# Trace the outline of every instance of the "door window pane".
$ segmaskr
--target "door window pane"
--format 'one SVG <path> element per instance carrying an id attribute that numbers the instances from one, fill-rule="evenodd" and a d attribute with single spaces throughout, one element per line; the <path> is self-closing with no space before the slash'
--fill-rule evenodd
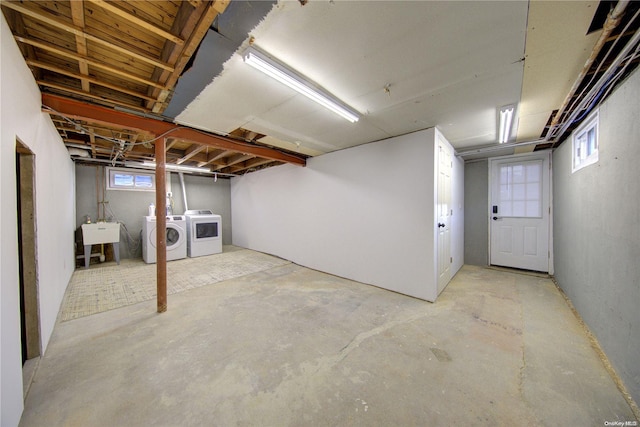
<path id="1" fill-rule="evenodd" d="M 513 163 L 500 165 L 499 170 L 499 179 L 500 197 L 498 214 L 504 217 L 542 217 L 542 206 L 540 201 L 542 193 L 542 160 Z"/>

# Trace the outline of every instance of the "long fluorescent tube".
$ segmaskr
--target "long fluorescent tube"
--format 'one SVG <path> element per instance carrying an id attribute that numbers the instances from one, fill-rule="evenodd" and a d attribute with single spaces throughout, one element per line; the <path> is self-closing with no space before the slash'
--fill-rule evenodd
<path id="1" fill-rule="evenodd" d="M 275 60 L 251 47 L 245 51 L 243 58 L 244 62 L 267 75 L 284 84 L 346 119 L 352 123 L 356 122 L 360 119 L 358 113 L 349 108 L 338 100 L 292 70 L 286 67 Z"/>
<path id="2" fill-rule="evenodd" d="M 190 172 L 205 173 L 212 174 L 211 170 L 203 168 L 188 166 L 169 164 L 165 164 L 165 169 L 170 171 L 185 172 Z M 146 162 L 146 161 L 142 163 L 142 166 L 156 169 L 156 162 Z"/>
<path id="3" fill-rule="evenodd" d="M 513 116 L 515 108 L 513 104 L 500 108 L 499 138 L 499 142 L 500 144 L 508 142 L 510 138 L 511 129 L 513 121 Z"/>

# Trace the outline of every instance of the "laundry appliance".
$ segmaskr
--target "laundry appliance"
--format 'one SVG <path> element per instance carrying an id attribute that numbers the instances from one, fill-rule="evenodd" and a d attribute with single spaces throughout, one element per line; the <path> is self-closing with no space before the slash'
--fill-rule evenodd
<path id="1" fill-rule="evenodd" d="M 196 257 L 215 254 L 222 252 L 222 239 L 221 216 L 213 213 L 211 210 L 187 210 L 185 213 L 188 231 L 187 236 L 187 253 L 189 257 Z"/>
<path id="2" fill-rule="evenodd" d="M 166 257 L 167 261 L 182 259 L 187 257 L 187 224 L 185 216 L 181 215 L 172 215 L 166 217 Z M 142 236 L 142 250 L 143 260 L 147 263 L 157 263 L 157 237 L 156 239 L 157 220 L 157 216 L 145 216 L 143 221 Z"/>

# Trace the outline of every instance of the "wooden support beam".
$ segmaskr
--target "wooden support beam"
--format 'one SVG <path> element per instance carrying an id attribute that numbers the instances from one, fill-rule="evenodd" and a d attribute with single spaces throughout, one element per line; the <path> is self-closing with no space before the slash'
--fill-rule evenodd
<path id="1" fill-rule="evenodd" d="M 89 135 L 91 148 L 91 156 L 92 158 L 96 158 L 96 143 L 95 136 L 92 131 Z"/>
<path id="2" fill-rule="evenodd" d="M 167 138 L 168 141 L 170 141 L 166 148 L 167 151 L 174 147 L 173 146 L 179 142 L 179 140 L 174 138 Z"/>
<path id="3" fill-rule="evenodd" d="M 195 156 L 207 147 L 203 145 L 193 144 L 185 151 L 185 152 L 184 156 L 176 161 L 176 164 L 180 165 L 181 164 Z"/>
<path id="4" fill-rule="evenodd" d="M 142 54 L 134 52 L 135 46 L 125 47 L 113 44 L 100 38 L 84 32 L 83 29 L 77 26 L 68 24 L 62 21 L 43 14 L 24 6 L 22 3 L 3 1 L 2 6 L 8 8 L 58 29 L 69 32 L 77 36 L 81 36 L 90 41 L 100 44 L 118 52 L 128 56 L 169 71 L 174 72 L 174 67 L 166 63 Z"/>
<path id="5" fill-rule="evenodd" d="M 29 59 L 25 61 L 28 65 L 47 70 L 81 80 L 85 80 L 91 83 L 111 89 L 142 99 L 149 100 L 153 100 L 153 99 L 142 93 L 130 90 L 123 87 L 105 82 L 99 79 L 79 74 L 39 61 Z"/>
<path id="6" fill-rule="evenodd" d="M 142 19 L 132 15 L 112 4 L 103 0 L 87 0 L 97 5 L 107 11 L 136 25 L 137 26 L 162 37 L 178 45 L 183 45 L 185 40 L 148 22 Z"/>
<path id="7" fill-rule="evenodd" d="M 155 142 L 155 150 L 156 168 L 155 172 L 156 182 L 156 239 L 157 261 L 156 265 L 157 269 L 157 312 L 162 313 L 167 311 L 167 286 L 166 231 L 166 150 L 166 141 L 163 137 Z"/>
<path id="8" fill-rule="evenodd" d="M 121 70 L 110 65 L 92 59 L 84 55 L 72 52 L 47 43 L 21 36 L 15 36 L 16 41 L 30 45 L 70 59 L 85 63 L 93 67 L 132 81 L 159 88 L 164 88 L 164 86 L 151 80 L 134 75 L 127 71 Z"/>
<path id="9" fill-rule="evenodd" d="M 50 94 L 43 93 L 42 97 L 43 105 L 50 108 L 49 113 L 74 119 L 81 120 L 149 132 L 153 134 L 176 138 L 231 151 L 244 153 L 301 166 L 306 166 L 305 158 L 286 153 L 270 148 L 250 144 L 187 127 L 147 117 L 142 117 Z"/>
<path id="10" fill-rule="evenodd" d="M 239 153 L 229 157 L 225 163 L 225 165 L 221 165 L 213 168 L 213 171 L 218 171 L 224 168 L 232 166 L 238 163 L 240 163 L 252 158 L 256 156 Z"/>
<path id="11" fill-rule="evenodd" d="M 71 12 L 73 24 L 82 29 L 85 27 L 84 10 L 84 5 L 83 0 L 71 0 L 70 2 Z M 76 43 L 76 48 L 78 55 L 86 57 L 88 53 L 86 39 L 80 35 L 75 35 Z M 84 76 L 89 76 L 89 70 L 87 62 L 83 59 L 78 59 L 80 74 Z M 81 86 L 83 91 L 90 92 L 90 82 L 85 79 L 81 79 Z"/>
<path id="12" fill-rule="evenodd" d="M 229 168 L 229 170 L 224 172 L 236 173 L 253 168 L 255 168 L 273 162 L 268 159 L 257 158 L 253 158 L 255 159 L 250 159 L 240 164 L 236 164 Z"/>
<path id="13" fill-rule="evenodd" d="M 198 167 L 202 167 L 207 165 L 210 164 L 216 164 L 216 161 L 223 158 L 231 155 L 234 154 L 234 151 L 224 150 L 217 153 L 212 153 L 208 154 L 207 160 L 203 162 L 198 163 Z M 224 162 L 225 166 L 227 162 Z"/>
<path id="14" fill-rule="evenodd" d="M 150 110 L 145 109 L 139 105 L 135 105 L 128 103 L 117 101 L 111 98 L 108 98 L 79 90 L 77 90 L 61 85 L 42 80 L 37 80 L 38 85 L 52 88 L 58 90 L 100 101 L 111 104 L 120 106 L 125 107 L 132 110 L 138 110 L 142 112 L 150 112 Z"/>
<path id="15" fill-rule="evenodd" d="M 6 9 L 8 10 L 3 10 L 6 19 L 12 29 L 15 34 L 26 35 L 27 33 L 22 15 L 13 10 Z M 34 59 L 37 57 L 35 51 L 35 49 L 31 46 L 19 46 L 23 55 L 25 59 L 29 58 Z M 39 69 L 34 69 L 36 70 L 32 70 L 35 78 L 38 79 L 40 78 L 42 73 Z"/>
<path id="16" fill-rule="evenodd" d="M 174 87 L 187 64 L 209 29 L 216 17 L 224 11 L 228 5 L 230 0 L 214 0 L 195 4 L 188 2 L 182 2 L 173 24 L 172 32 L 188 37 L 184 46 L 177 46 L 166 42 L 161 54 L 160 59 L 174 65 L 174 71 L 156 69 L 153 74 L 153 79 L 163 84 L 168 88 Z M 167 108 L 165 102 L 170 93 L 169 89 L 161 90 L 157 89 L 150 89 L 149 94 L 158 101 L 154 104 L 147 103 L 146 107 L 151 109 L 156 113 L 161 113 Z"/>

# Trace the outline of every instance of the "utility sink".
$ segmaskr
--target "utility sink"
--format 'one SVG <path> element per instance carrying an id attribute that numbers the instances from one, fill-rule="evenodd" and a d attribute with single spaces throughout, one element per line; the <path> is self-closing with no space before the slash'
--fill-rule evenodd
<path id="1" fill-rule="evenodd" d="M 91 246 L 95 244 L 113 244 L 114 254 L 118 266 L 120 262 L 119 250 L 120 230 L 120 223 L 114 222 L 116 223 L 98 222 L 100 223 L 82 224 L 82 231 L 84 250 L 85 268 L 89 268 L 90 257 L 92 256 L 91 251 Z"/>
<path id="2" fill-rule="evenodd" d="M 120 224 L 116 222 L 112 223 L 103 222 L 99 223 L 83 224 L 82 225 L 83 244 L 88 245 L 110 243 L 119 242 L 120 236 Z"/>

